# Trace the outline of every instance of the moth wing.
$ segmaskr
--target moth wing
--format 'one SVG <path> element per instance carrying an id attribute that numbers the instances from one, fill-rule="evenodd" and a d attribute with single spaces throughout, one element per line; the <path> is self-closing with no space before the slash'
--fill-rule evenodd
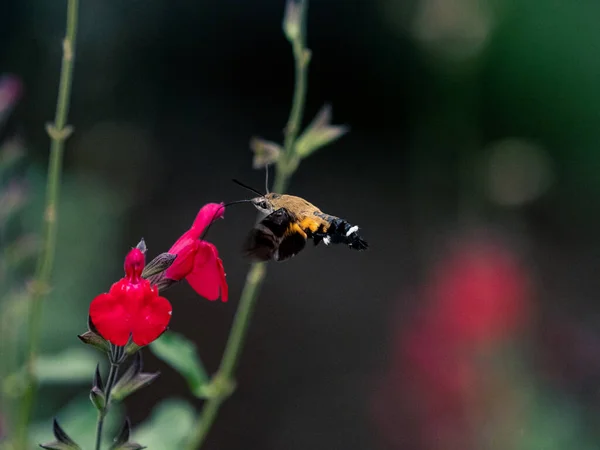
<path id="1" fill-rule="evenodd" d="M 244 254 L 251 259 L 259 261 L 267 261 L 272 259 L 279 260 L 277 252 L 293 220 L 293 218 L 285 208 L 280 208 L 267 216 L 258 223 L 251 231 L 246 239 L 244 246 Z"/>
<path id="2" fill-rule="evenodd" d="M 279 247 L 274 256 L 274 259 L 278 261 L 283 261 L 289 259 L 297 254 L 305 247 L 306 243 L 306 238 L 295 230 L 290 230 L 284 237 L 279 246 Z"/>

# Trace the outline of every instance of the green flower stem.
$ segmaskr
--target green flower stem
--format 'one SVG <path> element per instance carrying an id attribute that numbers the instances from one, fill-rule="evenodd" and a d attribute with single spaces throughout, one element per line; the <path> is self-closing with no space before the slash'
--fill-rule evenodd
<path id="1" fill-rule="evenodd" d="M 31 287 L 32 293 L 30 301 L 26 370 L 26 387 L 22 399 L 21 412 L 17 426 L 17 450 L 28 450 L 27 441 L 27 433 L 37 390 L 37 383 L 35 375 L 35 365 L 39 345 L 42 308 L 42 300 L 49 290 L 49 286 L 54 262 L 57 232 L 57 205 L 59 200 L 62 165 L 65 141 L 73 130 L 67 124 L 70 100 L 77 28 L 79 0 L 68 0 L 67 7 L 66 33 L 63 43 L 63 55 L 61 69 L 57 104 L 54 123 L 47 126 L 47 131 L 51 140 L 44 215 L 43 245 L 38 261 L 35 277 Z"/>
<path id="2" fill-rule="evenodd" d="M 300 24 L 300 32 L 295 40 L 291 41 L 295 67 L 295 84 L 291 109 L 290 114 L 285 130 L 283 154 L 279 159 L 277 163 L 277 172 L 272 191 L 279 193 L 283 193 L 286 189 L 292 175 L 297 168 L 299 162 L 299 158 L 295 153 L 295 143 L 302 124 L 302 121 L 306 99 L 308 67 L 310 62 L 310 50 L 306 48 L 306 14 L 308 7 L 308 0 L 301 0 L 300 5 L 301 11 Z"/>
<path id="3" fill-rule="evenodd" d="M 105 388 L 105 405 L 103 409 L 99 411 L 97 424 L 96 439 L 95 450 L 101 450 L 102 435 L 104 420 L 108 412 L 109 407 L 110 403 L 110 398 L 111 392 L 117 380 L 118 372 L 119 368 L 119 364 L 111 363 L 111 365 L 108 377 Z"/>
<path id="4" fill-rule="evenodd" d="M 265 263 L 254 263 L 249 270 L 244 288 L 241 295 L 240 301 L 220 366 L 214 377 L 215 380 L 231 380 L 240 355 L 254 306 L 258 297 L 258 293 L 266 274 Z M 217 394 L 207 400 L 197 421 L 192 435 L 186 448 L 192 450 L 200 448 L 215 419 L 221 404 L 225 400 L 225 396 Z"/>
<path id="5" fill-rule="evenodd" d="M 213 379 L 213 383 L 219 380 L 225 387 L 222 393 L 213 396 L 206 401 L 195 425 L 194 430 L 186 446 L 186 450 L 196 450 L 200 448 L 205 440 L 215 420 L 221 405 L 231 390 L 233 383 L 233 375 L 241 353 L 254 307 L 266 275 L 266 263 L 252 263 L 246 278 L 246 282 L 241 295 L 239 304 L 219 368 Z M 308 66 L 311 52 L 305 47 L 305 17 L 308 4 L 308 0 L 301 0 L 302 15 L 301 20 L 301 31 L 298 37 L 291 42 L 295 64 L 295 82 L 293 100 L 290 116 L 285 129 L 284 150 L 279 159 L 276 170 L 273 192 L 283 193 L 298 165 L 299 159 L 295 152 L 295 142 L 301 126 L 306 98 Z"/>

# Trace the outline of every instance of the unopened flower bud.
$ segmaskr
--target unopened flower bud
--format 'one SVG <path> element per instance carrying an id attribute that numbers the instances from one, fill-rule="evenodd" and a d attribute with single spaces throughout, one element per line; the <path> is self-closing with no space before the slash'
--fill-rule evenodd
<path id="1" fill-rule="evenodd" d="M 287 0 L 284 14 L 283 25 L 283 30 L 288 40 L 293 41 L 297 40 L 300 36 L 301 31 L 302 9 L 303 5 L 302 1 L 291 0 Z"/>
<path id="2" fill-rule="evenodd" d="M 142 238 L 138 244 L 137 244 L 136 248 L 141 251 L 141 252 L 145 254 L 147 251 L 147 247 L 144 239 Z"/>
<path id="3" fill-rule="evenodd" d="M 103 411 L 105 409 L 106 405 L 106 398 L 104 393 L 98 388 L 94 386 L 90 391 L 90 399 L 95 408 L 99 411 Z"/>
<path id="4" fill-rule="evenodd" d="M 133 248 L 127 255 L 125 259 L 124 267 L 126 276 L 130 282 L 134 283 L 138 281 L 141 275 L 145 265 L 145 257 L 143 252 L 137 248 Z"/>

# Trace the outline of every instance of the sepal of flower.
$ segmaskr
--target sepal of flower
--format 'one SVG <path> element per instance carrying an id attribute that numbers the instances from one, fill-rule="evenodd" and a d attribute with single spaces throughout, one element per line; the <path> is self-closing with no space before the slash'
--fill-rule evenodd
<path id="1" fill-rule="evenodd" d="M 171 265 L 163 274 L 161 280 L 167 286 L 175 282 L 185 279 L 198 294 L 207 299 L 213 301 L 220 297 L 223 302 L 228 301 L 228 290 L 223 263 L 219 256 L 218 251 L 213 244 L 201 239 L 202 234 L 215 221 L 223 217 L 225 209 L 224 204 L 210 203 L 203 206 L 198 213 L 190 229 L 183 234 L 173 245 L 167 253 L 178 256 Z"/>
<path id="2" fill-rule="evenodd" d="M 167 252 L 163 252 L 147 264 L 142 272 L 142 277 L 149 280 L 151 284 L 155 284 L 150 279 L 155 276 L 161 274 L 169 268 L 174 262 L 178 255 L 171 254 Z"/>
<path id="3" fill-rule="evenodd" d="M 101 336 L 100 336 L 95 328 L 92 323 L 88 315 L 88 331 L 82 334 L 77 336 L 84 344 L 90 345 L 100 350 L 105 353 L 110 353 L 110 343 Z"/>
<path id="4" fill-rule="evenodd" d="M 111 399 L 119 401 L 140 389 L 152 383 L 160 374 L 159 372 L 153 373 L 146 373 L 142 372 L 142 363 L 141 352 L 137 352 L 134 357 L 132 363 L 126 372 L 124 373 L 116 384 L 111 392 Z"/>
<path id="5" fill-rule="evenodd" d="M 99 369 L 99 365 L 97 365 L 91 390 L 90 391 L 90 399 L 95 408 L 99 411 L 103 411 L 106 406 L 106 396 L 104 392 L 104 387 L 100 373 Z"/>
<path id="6" fill-rule="evenodd" d="M 81 447 L 74 442 L 60 426 L 55 418 L 53 422 L 53 433 L 56 440 L 45 444 L 40 444 L 40 447 L 49 450 L 81 450 Z"/>
<path id="7" fill-rule="evenodd" d="M 125 277 L 113 284 L 108 293 L 101 294 L 92 301 L 89 312 L 92 324 L 100 336 L 117 346 L 125 346 L 131 339 L 137 346 L 145 346 L 160 336 L 166 329 L 171 318 L 172 308 L 168 300 L 158 295 L 158 289 L 141 276 L 145 265 L 145 257 L 143 251 L 138 248 L 134 248 L 127 254 L 124 265 Z"/>
<path id="8" fill-rule="evenodd" d="M 134 354 L 139 351 L 141 347 L 134 343 L 131 338 L 130 339 L 124 348 L 124 354 L 125 358 Z"/>
<path id="9" fill-rule="evenodd" d="M 110 450 L 139 450 L 147 448 L 137 443 L 129 442 L 131 431 L 131 427 L 129 418 L 126 418 L 125 422 L 114 441 L 113 445 L 110 448 Z"/>
<path id="10" fill-rule="evenodd" d="M 105 409 L 106 405 L 106 398 L 104 394 L 101 390 L 96 387 L 93 387 L 90 391 L 90 400 L 95 408 L 99 411 L 103 411 Z"/>

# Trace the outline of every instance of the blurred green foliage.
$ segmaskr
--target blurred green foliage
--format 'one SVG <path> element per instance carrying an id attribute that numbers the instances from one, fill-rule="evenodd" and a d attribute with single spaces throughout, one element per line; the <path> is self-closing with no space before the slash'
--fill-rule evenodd
<path id="1" fill-rule="evenodd" d="M 63 407 L 54 411 L 54 414 L 48 418 L 41 419 L 32 425 L 30 433 L 31 441 L 37 443 L 43 443 L 52 441 L 52 418 L 56 417 L 60 425 L 69 436 L 83 449 L 90 449 L 94 448 L 95 440 L 95 433 L 97 418 L 97 410 L 93 407 L 87 394 L 85 395 L 78 395 L 71 400 Z M 106 444 L 111 442 L 112 438 L 122 425 L 124 419 L 123 410 L 119 405 L 114 405 L 106 419 L 104 433 L 110 439 L 105 439 Z M 109 445 L 104 448 L 108 449 Z"/>
<path id="2" fill-rule="evenodd" d="M 134 430 L 132 440 L 157 450 L 162 449 L 175 449 L 182 448 L 195 422 L 195 410 L 190 404 L 182 400 L 176 399 L 169 399 L 163 401 L 156 406 L 152 412 L 149 418 L 145 423 Z"/>
<path id="3" fill-rule="evenodd" d="M 196 396 L 202 398 L 207 394 L 206 390 L 209 379 L 197 351 L 196 345 L 182 335 L 171 331 L 167 331 L 158 339 L 150 344 L 150 348 L 154 355 L 171 366 L 182 376 L 186 379 L 190 391 Z"/>

